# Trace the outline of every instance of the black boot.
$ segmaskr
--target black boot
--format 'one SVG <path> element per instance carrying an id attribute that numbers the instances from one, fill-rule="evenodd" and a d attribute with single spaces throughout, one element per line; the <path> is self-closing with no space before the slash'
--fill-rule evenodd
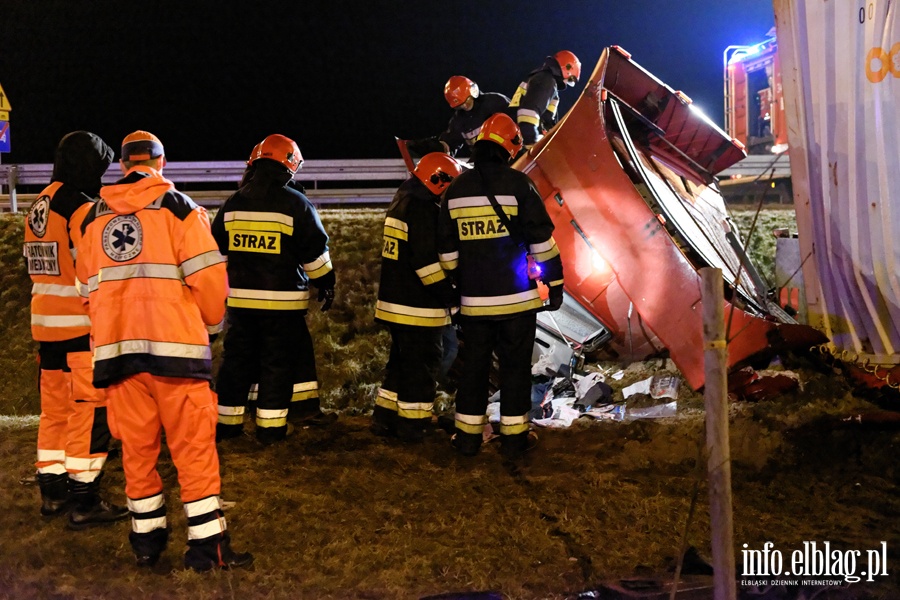
<path id="1" fill-rule="evenodd" d="M 250 552 L 240 553 L 231 549 L 229 532 L 227 532 L 202 540 L 190 540 L 184 559 L 185 568 L 200 572 L 205 572 L 217 568 L 226 569 L 250 567 L 255 559 Z"/>
<path id="2" fill-rule="evenodd" d="M 99 492 L 102 474 L 93 481 L 85 483 L 69 478 L 69 485 L 70 493 L 75 506 L 70 513 L 68 525 L 69 529 L 78 530 L 111 523 L 128 518 L 130 513 L 126 507 L 113 504 L 101 499 Z"/>
<path id="3" fill-rule="evenodd" d="M 68 512 L 72 506 L 69 495 L 67 482 L 68 478 L 67 474 L 38 473 L 37 478 L 41 493 L 42 504 L 40 510 L 41 515 L 46 516 L 56 516 Z"/>

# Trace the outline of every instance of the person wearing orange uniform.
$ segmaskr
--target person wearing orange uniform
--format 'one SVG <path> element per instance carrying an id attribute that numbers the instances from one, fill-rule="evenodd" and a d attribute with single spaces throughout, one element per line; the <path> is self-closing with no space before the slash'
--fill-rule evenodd
<path id="1" fill-rule="evenodd" d="M 100 499 L 99 489 L 110 438 L 106 417 L 106 400 L 102 390 L 93 388 L 90 348 L 90 319 L 78 296 L 75 285 L 75 247 L 80 238 L 80 225 L 101 187 L 101 178 L 112 161 L 113 151 L 99 136 L 85 131 L 75 131 L 64 136 L 58 146 L 50 185 L 43 190 L 32 205 L 26 220 L 24 254 L 32 282 L 31 321 L 33 339 L 39 343 L 41 413 L 38 432 L 36 470 L 42 498 L 41 514 L 49 517 L 69 512 L 69 528 L 79 529 L 121 520 L 128 517 L 128 510 Z"/>
<path id="2" fill-rule="evenodd" d="M 208 214 L 162 175 L 165 159 L 163 146 L 155 134 L 139 130 L 124 138 L 120 164 L 124 177 L 101 191 L 101 198 L 84 218 L 77 269 L 79 291 L 88 306 L 93 326 L 94 385 L 107 390 L 110 430 L 121 440 L 128 502 L 132 517 L 131 544 L 139 566 L 154 565 L 166 547 L 168 536 L 163 486 L 157 467 L 163 429 L 177 471 L 188 528 L 188 546 L 184 556 L 185 567 L 199 571 L 247 566 L 253 562 L 253 555 L 233 551 L 221 506 L 219 460 L 215 444 L 216 400 L 211 388 L 211 355 L 207 327 L 222 322 L 228 289 L 224 262 L 211 235 Z"/>

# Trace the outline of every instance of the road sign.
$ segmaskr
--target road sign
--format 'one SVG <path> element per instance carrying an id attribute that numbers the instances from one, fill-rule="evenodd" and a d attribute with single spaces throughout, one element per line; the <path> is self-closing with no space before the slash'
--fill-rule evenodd
<path id="1" fill-rule="evenodd" d="M 8 98 L 3 90 L 2 85 L 0 85 L 0 111 L 11 111 L 12 109 Z M 8 120 L 7 118 L 3 120 Z"/>
<path id="2" fill-rule="evenodd" d="M 9 121 L 9 112 L 0 110 L 0 121 Z"/>
<path id="3" fill-rule="evenodd" d="M 0 153 L 7 152 L 7 153 L 11 151 L 9 125 L 9 121 L 0 121 Z"/>

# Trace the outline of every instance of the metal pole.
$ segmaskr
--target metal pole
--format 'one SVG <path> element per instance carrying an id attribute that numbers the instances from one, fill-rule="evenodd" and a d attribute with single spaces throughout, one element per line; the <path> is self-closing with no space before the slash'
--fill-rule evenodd
<path id="1" fill-rule="evenodd" d="M 727 350 L 724 320 L 723 278 L 721 269 L 705 268 L 700 270 L 702 288 L 702 306 L 705 376 L 704 394 L 706 418 L 706 432 L 708 460 L 708 480 L 710 503 L 711 540 L 714 577 L 714 599 L 719 600 L 736 600 L 735 558 L 734 554 L 727 388 Z"/>
<path id="2" fill-rule="evenodd" d="M 8 172 L 10 207 L 10 211 L 14 214 L 18 212 L 16 191 L 17 179 L 17 165 L 11 165 Z"/>

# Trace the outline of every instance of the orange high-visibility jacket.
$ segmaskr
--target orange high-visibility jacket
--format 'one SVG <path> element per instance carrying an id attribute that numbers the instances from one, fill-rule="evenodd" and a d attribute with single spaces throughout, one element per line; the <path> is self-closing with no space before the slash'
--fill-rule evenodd
<path id="1" fill-rule="evenodd" d="M 88 305 L 93 327 L 94 385 L 101 388 L 128 375 L 143 372 L 161 376 L 211 379 L 211 356 L 207 327 L 222 322 L 228 290 L 225 263 L 211 234 L 207 213 L 187 196 L 174 189 L 174 184 L 149 166 L 135 166 L 116 184 L 102 188 L 101 197 L 84 219 L 76 269 L 80 294 Z"/>
<path id="2" fill-rule="evenodd" d="M 89 334 L 91 322 L 78 294 L 75 283 L 75 265 L 76 247 L 81 235 L 80 227 L 85 216 L 93 203 L 92 199 L 72 186 L 56 181 L 45 188 L 31 206 L 26 220 L 24 252 L 28 272 L 32 280 L 31 323 L 33 340 L 48 342 L 69 340 Z"/>

